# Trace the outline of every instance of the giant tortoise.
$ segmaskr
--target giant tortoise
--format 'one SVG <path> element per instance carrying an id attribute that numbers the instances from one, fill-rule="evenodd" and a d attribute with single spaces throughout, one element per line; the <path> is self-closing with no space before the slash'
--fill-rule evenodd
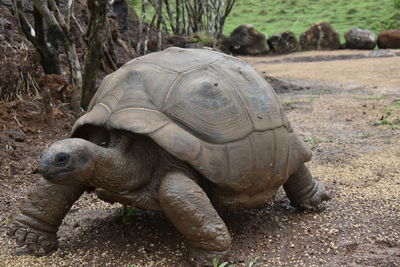
<path id="1" fill-rule="evenodd" d="M 56 234 L 64 217 L 72 205 L 85 190 L 94 190 L 99 198 L 109 202 L 117 202 L 148 210 L 161 210 L 180 232 L 187 238 L 196 261 L 202 264 L 210 263 L 213 258 L 225 258 L 231 244 L 231 238 L 226 226 L 217 211 L 262 207 L 270 203 L 281 184 L 292 204 L 300 208 L 313 208 L 329 198 L 329 194 L 322 184 L 313 178 L 304 163 L 310 160 L 311 152 L 295 134 L 272 87 L 246 63 L 236 58 L 209 50 L 170 48 L 163 51 L 134 59 L 115 72 L 105 77 L 91 102 L 87 113 L 77 120 L 72 130 L 71 138 L 55 142 L 43 154 L 38 169 L 44 178 L 39 180 L 27 196 L 12 225 L 10 233 L 15 236 L 18 244 L 25 247 L 34 254 L 41 255 L 56 248 L 57 244 Z"/>

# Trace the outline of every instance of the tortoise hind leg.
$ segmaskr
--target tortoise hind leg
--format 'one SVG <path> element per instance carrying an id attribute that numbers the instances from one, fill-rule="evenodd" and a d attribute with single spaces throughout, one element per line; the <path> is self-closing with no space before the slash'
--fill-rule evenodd
<path id="1" fill-rule="evenodd" d="M 191 253 L 195 261 L 196 266 L 211 265 L 214 258 L 223 259 L 229 250 L 231 242 L 231 238 L 226 226 L 212 205 L 209 199 L 201 187 L 183 173 L 177 172 L 171 172 L 163 180 L 160 187 L 159 196 L 160 204 L 163 211 L 176 228 L 187 238 L 192 248 Z"/>
<path id="2" fill-rule="evenodd" d="M 310 172 L 307 167 L 303 164 L 301 164 L 297 171 L 290 176 L 287 181 L 283 186 L 287 196 L 290 200 L 293 205 L 300 208 L 313 209 L 317 208 L 322 202 L 331 199 L 330 193 L 326 190 L 324 185 L 318 181 L 313 178 Z"/>

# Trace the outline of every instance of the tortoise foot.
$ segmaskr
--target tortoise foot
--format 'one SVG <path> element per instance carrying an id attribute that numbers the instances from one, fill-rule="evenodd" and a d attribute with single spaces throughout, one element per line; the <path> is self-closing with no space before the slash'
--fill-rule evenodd
<path id="1" fill-rule="evenodd" d="M 41 230 L 35 229 L 26 224 L 19 222 L 15 221 L 8 227 L 8 235 L 15 238 L 16 241 L 19 246 L 24 247 L 24 250 L 36 256 L 42 256 L 52 251 L 56 250 L 58 245 L 56 233 L 43 231 Z"/>
<path id="2" fill-rule="evenodd" d="M 288 178 L 288 180 L 283 186 L 285 191 L 293 206 L 302 209 L 309 209 L 313 210 L 317 209 L 322 202 L 331 199 L 331 194 L 326 190 L 324 185 L 318 181 L 313 178 L 310 172 L 306 166 L 303 163 L 298 170 Z"/>
<path id="3" fill-rule="evenodd" d="M 331 192 L 327 191 L 324 185 L 318 181 L 315 180 L 315 183 L 311 191 L 305 196 L 299 199 L 292 200 L 292 204 L 297 207 L 301 209 L 303 209 L 314 210 L 318 208 L 322 202 L 327 201 L 331 199 Z"/>

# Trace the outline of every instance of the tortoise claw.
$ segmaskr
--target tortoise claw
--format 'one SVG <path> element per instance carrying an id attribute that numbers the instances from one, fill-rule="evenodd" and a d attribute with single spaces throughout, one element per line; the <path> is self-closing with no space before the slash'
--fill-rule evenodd
<path id="1" fill-rule="evenodd" d="M 29 253 L 31 253 L 36 256 L 42 256 L 56 249 L 58 245 L 56 233 L 42 231 L 31 227 L 30 226 L 17 221 L 14 221 L 8 228 L 8 235 L 15 238 L 16 242 L 20 247 L 24 247 L 24 251 L 27 249 Z"/>
<path id="2" fill-rule="evenodd" d="M 330 200 L 332 197 L 330 192 L 326 190 L 325 186 L 321 183 L 317 181 L 315 181 L 317 184 L 313 194 L 307 198 L 302 199 L 300 200 L 296 200 L 295 206 L 301 208 L 310 210 L 314 210 L 318 209 L 322 202 Z"/>

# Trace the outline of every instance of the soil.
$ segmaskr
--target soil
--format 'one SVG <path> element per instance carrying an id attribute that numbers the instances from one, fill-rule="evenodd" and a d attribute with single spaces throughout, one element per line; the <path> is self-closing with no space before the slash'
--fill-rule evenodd
<path id="1" fill-rule="evenodd" d="M 279 97 L 296 132 L 307 142 L 314 152 L 314 158 L 308 165 L 314 176 L 325 184 L 333 194 L 333 199 L 316 212 L 301 212 L 291 207 L 283 192 L 279 192 L 273 205 L 262 209 L 248 210 L 222 215 L 233 237 L 229 261 L 236 266 L 248 266 L 254 259 L 258 266 L 400 266 L 400 131 L 399 127 L 400 111 L 400 60 L 399 56 L 384 58 L 366 58 L 326 61 L 320 59 L 295 62 L 284 61 L 271 64 L 267 62 L 284 58 L 337 56 L 360 52 L 348 51 L 309 52 L 277 57 L 244 58 L 252 65 L 282 89 Z M 136 210 L 132 216 L 122 215 L 122 206 L 118 204 L 110 205 L 99 200 L 91 194 L 86 194 L 78 200 L 65 219 L 59 232 L 59 249 L 48 256 L 36 257 L 18 252 L 14 241 L 6 236 L 6 227 L 17 210 L 18 204 L 39 176 L 34 171 L 42 150 L 54 141 L 67 136 L 74 119 L 60 104 L 55 109 L 56 121 L 50 126 L 42 121 L 41 104 L 38 100 L 26 99 L 18 102 L 0 103 L 0 180 L 0 266 L 136 266 L 188 266 L 184 259 L 187 249 L 183 238 L 166 218 L 161 213 Z"/>

